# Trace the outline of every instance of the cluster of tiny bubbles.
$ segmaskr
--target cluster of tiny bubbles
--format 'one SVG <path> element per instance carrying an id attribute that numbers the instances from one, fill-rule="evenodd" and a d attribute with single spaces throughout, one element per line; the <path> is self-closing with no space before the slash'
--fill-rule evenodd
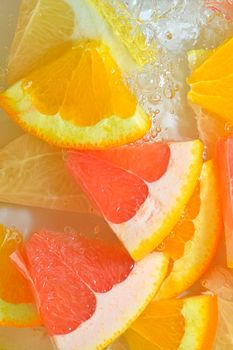
<path id="1" fill-rule="evenodd" d="M 12 226 L 11 228 L 7 228 L 6 230 L 5 241 L 8 241 L 13 240 L 17 243 L 21 243 L 22 241 L 22 239 L 19 233 L 16 228 L 17 227 Z"/>

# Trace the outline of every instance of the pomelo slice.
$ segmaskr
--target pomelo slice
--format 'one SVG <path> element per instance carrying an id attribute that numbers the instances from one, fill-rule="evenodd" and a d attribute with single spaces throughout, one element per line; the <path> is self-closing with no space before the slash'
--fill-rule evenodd
<path id="1" fill-rule="evenodd" d="M 62 151 L 39 140 L 30 135 L 26 134 L 16 139 L 0 150 L 0 202 L 11 203 L 28 206 L 39 207 L 74 212 L 89 213 L 94 211 L 87 198 L 83 193 L 81 189 L 77 187 L 74 181 L 68 176 L 64 166 L 63 156 Z"/>
<path id="2" fill-rule="evenodd" d="M 10 255 L 13 253 L 15 249 L 19 249 L 22 245 L 22 237 L 16 230 L 7 228 L 0 225 L 0 262 L 1 260 L 0 269 L 0 326 L 29 327 L 42 324 L 33 301 L 33 297 L 29 283 L 19 272 L 10 260 Z"/>
<path id="3" fill-rule="evenodd" d="M 88 149 L 100 149 L 120 145 L 134 141 L 144 136 L 151 126 L 151 120 L 138 104 L 136 98 L 125 82 L 120 69 L 113 58 L 108 47 L 99 41 L 80 40 L 76 43 L 68 43 L 59 48 L 52 51 L 34 71 L 12 86 L 0 95 L 0 104 L 11 117 L 24 129 L 48 142 L 61 147 L 70 147 Z"/>
<path id="4" fill-rule="evenodd" d="M 222 222 L 220 202 L 220 197 L 218 191 L 217 180 L 215 174 L 213 162 L 209 161 L 204 164 L 201 173 L 200 182 L 197 187 L 179 221 L 165 241 L 161 245 L 161 250 L 169 256 L 172 262 L 169 274 L 164 281 L 156 297 L 157 300 L 164 299 L 168 299 L 178 295 L 183 292 L 194 284 L 208 268 L 216 252 L 222 231 Z"/>
<path id="5" fill-rule="evenodd" d="M 131 326 L 124 335 L 127 340 L 131 350 L 155 350 L 159 349 L 164 350 L 211 350 L 214 340 L 216 331 L 218 315 L 217 298 L 214 296 L 199 296 L 182 299 L 175 299 L 160 301 L 153 301 L 136 321 Z"/>
<path id="6" fill-rule="evenodd" d="M 162 253 L 153 253 L 136 264 L 123 248 L 107 244 L 99 240 L 91 240 L 74 233 L 66 234 L 51 232 L 44 230 L 34 234 L 24 246 L 24 256 L 19 253 L 12 254 L 12 258 L 18 267 L 31 282 L 35 291 L 36 298 L 43 322 L 56 343 L 58 349 L 65 350 L 73 348 L 87 350 L 102 349 L 121 334 L 139 315 L 154 296 L 167 272 L 168 260 Z M 130 299 L 124 296 L 130 295 Z"/>
<path id="7" fill-rule="evenodd" d="M 166 144 L 158 143 L 142 143 L 100 152 L 67 151 L 67 167 L 78 183 L 83 187 L 95 204 L 99 208 L 111 227 L 135 260 L 138 260 L 153 250 L 169 233 L 178 220 L 194 189 L 201 171 L 202 161 L 202 145 L 200 141 L 191 141 Z"/>
<path id="8" fill-rule="evenodd" d="M 217 142 L 216 149 L 216 158 L 217 172 L 219 179 L 220 190 L 223 215 L 224 219 L 224 224 L 226 245 L 227 259 L 227 263 L 228 267 L 233 268 L 233 190 L 232 186 L 233 182 L 233 141 L 232 137 L 227 139 L 221 139 Z"/>

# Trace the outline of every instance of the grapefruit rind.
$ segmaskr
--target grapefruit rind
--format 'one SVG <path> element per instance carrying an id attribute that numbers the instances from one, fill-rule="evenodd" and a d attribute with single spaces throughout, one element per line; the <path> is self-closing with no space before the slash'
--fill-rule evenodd
<path id="1" fill-rule="evenodd" d="M 178 350 L 185 350 L 189 349 L 196 350 L 211 350 L 215 336 L 216 332 L 218 317 L 218 309 L 217 298 L 214 296 L 200 296 L 184 299 L 184 305 L 182 309 L 182 313 L 185 319 L 185 332 Z"/>
<path id="2" fill-rule="evenodd" d="M 171 155 L 167 171 L 160 179 L 153 183 L 148 183 L 149 191 L 149 195 L 144 203 L 133 218 L 124 223 L 118 224 L 109 223 L 109 224 L 118 237 L 135 260 L 139 260 L 155 249 L 167 236 L 178 221 L 186 204 L 189 200 L 196 186 L 201 170 L 203 161 L 202 160 L 203 144 L 198 140 L 180 143 L 178 142 L 170 144 Z"/>
<path id="3" fill-rule="evenodd" d="M 91 148 L 100 149 L 122 145 L 126 143 L 132 142 L 144 136 L 151 126 L 151 120 L 139 105 L 136 108 L 134 115 L 126 119 L 114 115 L 102 120 L 93 126 L 79 127 L 72 122 L 62 119 L 59 114 L 53 115 L 44 115 L 34 108 L 32 98 L 24 92 L 22 82 L 20 81 L 5 91 L 0 97 L 0 106 L 5 109 L 8 114 L 25 130 L 49 143 L 53 144 L 60 147 L 67 148 L 73 147 L 83 149 Z"/>
<path id="4" fill-rule="evenodd" d="M 54 340 L 59 350 L 65 350 L 74 348 L 85 350 L 101 350 L 106 347 L 126 330 L 130 325 L 142 312 L 153 298 L 160 286 L 167 273 L 168 267 L 168 258 L 164 255 L 160 253 L 153 253 L 148 256 L 136 264 L 126 280 L 113 287 L 113 289 L 106 293 L 95 293 L 97 300 L 97 306 L 94 315 L 73 332 L 65 335 L 54 336 Z M 131 296 L 126 298 L 126 295 Z"/>
<path id="5" fill-rule="evenodd" d="M 156 297 L 157 300 L 165 299 L 169 299 L 178 295 L 191 286 L 206 270 L 211 262 L 213 257 L 216 252 L 222 230 L 222 226 L 220 202 L 218 191 L 217 181 L 214 170 L 214 166 L 212 161 L 208 161 L 203 166 L 200 184 L 201 187 L 200 194 L 201 205 L 200 210 L 197 216 L 193 221 L 195 231 L 192 239 L 186 243 L 183 256 L 174 262 L 172 270 L 163 283 Z"/>
<path id="6" fill-rule="evenodd" d="M 8 303 L 1 299 L 0 300 L 0 326 L 7 326 L 20 328 L 37 326 L 41 325 L 41 321 L 39 317 L 38 313 L 34 304 L 29 303 L 25 304 L 16 304 Z"/>

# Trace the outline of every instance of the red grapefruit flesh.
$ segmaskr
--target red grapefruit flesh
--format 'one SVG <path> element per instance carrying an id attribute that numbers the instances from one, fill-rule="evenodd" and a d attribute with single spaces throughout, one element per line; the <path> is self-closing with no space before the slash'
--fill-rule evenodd
<path id="1" fill-rule="evenodd" d="M 75 233 L 65 234 L 44 230 L 33 234 L 24 247 L 24 255 L 18 252 L 12 255 L 12 259 L 21 271 L 32 283 L 41 317 L 50 335 L 54 337 L 58 349 L 67 350 L 73 348 L 79 348 L 83 350 L 102 349 L 126 329 L 144 309 L 157 292 L 167 272 L 168 260 L 162 253 L 153 253 L 138 263 L 135 263 L 125 249 L 119 246 L 110 245 L 100 240 L 91 240 Z M 148 283 L 144 285 L 145 278 Z M 130 295 L 130 299 L 124 296 Z"/>
<path id="2" fill-rule="evenodd" d="M 217 142 L 216 151 L 216 158 L 217 172 L 219 179 L 220 190 L 222 206 L 223 210 L 225 235 L 227 255 L 227 261 L 228 267 L 233 268 L 233 141 L 232 137 L 227 139 L 221 139 Z"/>
<path id="3" fill-rule="evenodd" d="M 169 233 L 178 220 L 194 189 L 200 173 L 202 164 L 202 144 L 198 141 L 166 144 L 154 143 L 134 144 L 104 151 L 85 151 L 71 150 L 67 152 L 67 168 L 75 179 L 83 188 L 101 212 L 109 224 L 135 260 L 139 260 L 152 251 Z"/>

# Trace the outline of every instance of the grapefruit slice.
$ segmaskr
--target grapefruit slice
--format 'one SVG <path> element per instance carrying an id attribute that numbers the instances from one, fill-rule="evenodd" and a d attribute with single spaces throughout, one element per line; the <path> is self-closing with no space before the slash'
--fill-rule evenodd
<path id="1" fill-rule="evenodd" d="M 0 225 L 0 262 L 1 260 L 0 269 L 0 326 L 29 327 L 42 324 L 41 322 L 35 306 L 33 302 L 33 297 L 30 286 L 25 278 L 17 270 L 10 260 L 10 256 L 14 251 L 15 249 L 19 249 L 22 245 L 22 237 L 16 230 L 7 228 Z"/>
<path id="2" fill-rule="evenodd" d="M 34 71 L 15 84 L 0 95 L 0 104 L 11 117 L 24 129 L 48 142 L 62 147 L 87 148 L 104 148 L 120 145 L 134 141 L 144 136 L 151 126 L 151 120 L 137 103 L 136 98 L 125 82 L 119 67 L 114 60 L 108 47 L 98 41 L 90 41 L 80 40 L 76 44 L 68 43 L 61 48 L 53 50 Z"/>
<path id="3" fill-rule="evenodd" d="M 222 224 L 220 200 L 213 162 L 209 161 L 204 164 L 201 174 L 200 181 L 186 208 L 179 221 L 165 241 L 161 245 L 161 250 L 170 257 L 172 262 L 170 272 L 163 283 L 156 297 L 158 300 L 163 299 L 168 299 L 178 295 L 193 285 L 207 269 L 216 252 L 222 230 Z"/>
<path id="4" fill-rule="evenodd" d="M 22 205 L 74 212 L 89 213 L 94 211 L 88 200 L 82 191 L 68 175 L 64 166 L 63 154 L 60 150 L 41 141 L 28 134 L 26 134 L 16 139 L 0 150 L 0 201 L 6 203 L 12 203 Z"/>
<path id="5" fill-rule="evenodd" d="M 180 350 L 211 350 L 215 338 L 218 315 L 217 298 L 214 296 L 199 296 L 182 299 L 175 299 L 160 301 L 153 301 L 125 333 L 125 337 L 131 350 L 137 350 L 146 349 L 155 350 L 159 349 Z"/>
<path id="6" fill-rule="evenodd" d="M 192 141 L 169 144 L 157 143 L 144 143 L 126 146 L 106 151 L 95 152 L 67 151 L 67 167 L 76 180 L 84 189 L 99 209 L 113 230 L 135 260 L 139 260 L 154 249 L 169 233 L 178 220 L 196 185 L 202 167 L 202 144 L 198 141 Z"/>
<path id="7" fill-rule="evenodd" d="M 100 240 L 91 240 L 74 233 L 66 234 L 51 232 L 44 230 L 34 234 L 25 245 L 24 256 L 19 253 L 15 253 L 12 258 L 19 268 L 32 283 L 42 320 L 59 349 L 64 350 L 74 348 L 85 350 L 102 349 L 124 332 L 127 327 L 135 320 L 144 309 L 154 296 L 167 272 L 168 260 L 162 253 L 153 253 L 138 263 L 134 263 L 132 259 L 122 247 L 110 245 Z M 130 294 L 130 299 L 124 297 Z"/>
<path id="8" fill-rule="evenodd" d="M 219 179 L 220 190 L 224 221 L 225 237 L 226 242 L 227 262 L 228 267 L 233 268 L 233 191 L 232 187 L 233 181 L 233 141 L 232 137 L 227 139 L 221 139 L 217 142 L 216 149 L 216 158 L 217 172 Z"/>
<path id="9" fill-rule="evenodd" d="M 65 42 L 82 39 L 88 39 L 101 40 L 109 47 L 114 58 L 118 63 L 123 71 L 130 70 L 149 62 L 155 55 L 156 48 L 152 45 L 149 47 L 140 26 L 137 21 L 132 21 L 132 17 L 120 0 L 115 0 L 110 2 L 107 0 L 68 0 L 22 0 L 18 23 L 12 46 L 9 62 L 9 69 L 8 80 L 11 85 L 21 79 L 36 67 L 47 51 L 60 45 Z"/>

